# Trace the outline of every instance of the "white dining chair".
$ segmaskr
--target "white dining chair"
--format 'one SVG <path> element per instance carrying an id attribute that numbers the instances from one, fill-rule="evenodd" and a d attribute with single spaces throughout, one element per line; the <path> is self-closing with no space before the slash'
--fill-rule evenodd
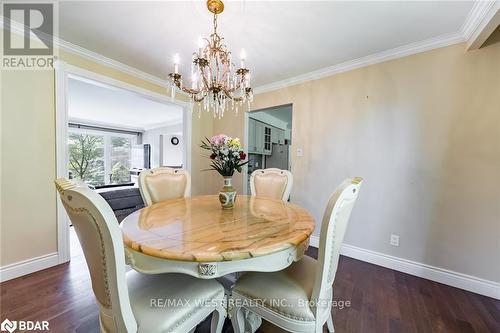
<path id="1" fill-rule="evenodd" d="M 331 308 L 333 297 L 333 283 L 338 265 L 339 253 L 351 212 L 358 195 L 362 179 L 357 177 L 344 181 L 331 196 L 323 216 L 321 228 L 318 260 L 306 256 L 283 271 L 269 273 L 255 272 L 247 272 L 235 283 L 230 301 L 230 315 L 235 333 L 242 333 L 244 329 L 244 309 L 251 312 L 280 327 L 291 332 L 311 332 L 318 333 L 323 332 L 323 327 L 326 321 L 329 332 L 334 332 Z"/>
<path id="2" fill-rule="evenodd" d="M 224 288 L 214 280 L 203 280 L 180 274 L 165 274 L 149 275 L 131 271 L 126 273 L 125 254 L 121 230 L 111 208 L 99 194 L 86 187 L 65 179 L 57 179 L 55 183 L 62 202 L 74 227 L 83 250 L 91 278 L 92 288 L 99 307 L 99 315 L 100 331 L 113 333 L 132 332 L 190 332 L 212 312 L 211 332 L 221 332 L 226 314 L 224 304 Z"/>
<path id="3" fill-rule="evenodd" d="M 161 167 L 142 171 L 139 175 L 139 187 L 141 195 L 146 206 L 149 206 L 155 203 L 166 200 L 190 196 L 191 180 L 188 170 L 170 168 L 168 167 Z"/>
<path id="4" fill-rule="evenodd" d="M 291 172 L 287 170 L 283 170 L 276 168 L 270 168 L 266 169 L 258 169 L 251 173 L 250 180 L 251 196 L 268 197 L 278 199 L 285 201 L 289 199 L 293 184 L 293 176 Z"/>

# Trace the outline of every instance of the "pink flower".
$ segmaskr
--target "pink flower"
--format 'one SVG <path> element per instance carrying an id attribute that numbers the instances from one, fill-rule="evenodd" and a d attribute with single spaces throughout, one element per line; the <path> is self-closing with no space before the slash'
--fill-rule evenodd
<path id="1" fill-rule="evenodd" d="M 219 135 L 212 136 L 209 140 L 212 145 L 219 145 L 224 143 L 227 136 L 223 134 L 217 134 Z"/>

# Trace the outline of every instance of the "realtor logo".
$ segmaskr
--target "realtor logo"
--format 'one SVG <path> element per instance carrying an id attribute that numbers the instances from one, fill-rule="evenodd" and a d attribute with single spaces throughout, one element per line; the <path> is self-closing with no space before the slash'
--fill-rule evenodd
<path id="1" fill-rule="evenodd" d="M 10 56 L 45 55 L 53 55 L 54 15 L 54 5 L 51 3 L 3 3 L 4 29 L 4 55 Z M 18 36 L 13 36 L 13 27 L 14 23 L 23 29 L 22 34 L 22 38 L 14 38 Z"/>
<path id="2" fill-rule="evenodd" d="M 17 326 L 17 322 L 15 321 L 10 321 L 9 319 L 5 319 L 0 325 L 0 329 L 2 332 L 6 331 L 10 333 L 14 332 L 16 330 Z"/>
<path id="3" fill-rule="evenodd" d="M 5 319 L 0 325 L 0 331 L 5 332 L 13 333 L 17 328 L 21 331 L 48 331 L 50 330 L 48 321 L 25 321 L 21 320 L 17 321 L 10 321 L 9 319 Z"/>

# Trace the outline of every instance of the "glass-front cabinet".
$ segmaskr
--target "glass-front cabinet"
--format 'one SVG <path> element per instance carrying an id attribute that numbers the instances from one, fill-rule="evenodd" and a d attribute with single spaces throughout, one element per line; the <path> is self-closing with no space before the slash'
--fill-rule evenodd
<path id="1" fill-rule="evenodd" d="M 265 154 L 269 154 L 269 156 L 272 152 L 271 137 L 271 127 L 265 126 L 264 124 L 264 146 L 263 153 Z"/>
<path id="2" fill-rule="evenodd" d="M 249 118 L 249 123 L 248 130 L 249 128 L 248 139 L 249 137 L 248 145 L 249 153 L 269 155 L 272 153 L 272 128 L 264 123 L 251 118 Z"/>

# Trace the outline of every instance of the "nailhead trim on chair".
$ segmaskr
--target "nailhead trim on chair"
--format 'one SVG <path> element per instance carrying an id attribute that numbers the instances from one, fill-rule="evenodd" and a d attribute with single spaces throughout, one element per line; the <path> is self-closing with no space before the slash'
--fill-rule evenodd
<path id="1" fill-rule="evenodd" d="M 85 213 L 90 217 L 93 222 L 93 226 L 95 227 L 97 231 L 99 236 L 99 240 L 101 247 L 100 255 L 103 268 L 104 279 L 105 299 L 105 304 L 101 305 L 107 309 L 111 308 L 111 300 L 108 281 L 107 268 L 103 237 L 100 229 L 94 216 L 87 209 L 83 208 L 74 208 L 68 205 L 63 198 L 65 198 L 65 190 L 66 190 L 78 187 L 75 183 L 64 178 L 60 178 L 55 181 L 56 188 L 60 195 L 62 202 L 66 209 L 71 211 L 77 214 Z M 67 196 L 67 200 L 71 200 L 71 196 Z"/>
<path id="2" fill-rule="evenodd" d="M 330 253 L 330 257 L 328 261 L 330 265 L 329 264 L 329 269 L 328 273 L 327 282 L 328 285 L 332 285 L 334 279 L 335 273 L 333 269 L 334 265 L 332 264 L 331 260 L 334 254 L 335 244 L 332 244 Z M 347 200 L 343 200 L 339 205 L 339 209 L 336 214 L 334 220 L 336 222 L 338 215 L 346 201 Z M 336 229 L 337 226 L 335 222 L 333 229 L 331 239 L 335 239 Z"/>
<path id="3" fill-rule="evenodd" d="M 85 214 L 89 216 L 93 222 L 93 225 L 96 229 L 98 233 L 101 247 L 100 255 L 101 259 L 101 263 L 103 267 L 104 281 L 105 297 L 105 304 L 101 305 L 107 309 L 111 308 L 111 300 L 108 281 L 106 258 L 104 247 L 104 243 L 102 233 L 93 215 L 87 209 L 83 208 L 73 208 L 68 205 L 63 201 L 65 208 L 77 214 Z"/>

